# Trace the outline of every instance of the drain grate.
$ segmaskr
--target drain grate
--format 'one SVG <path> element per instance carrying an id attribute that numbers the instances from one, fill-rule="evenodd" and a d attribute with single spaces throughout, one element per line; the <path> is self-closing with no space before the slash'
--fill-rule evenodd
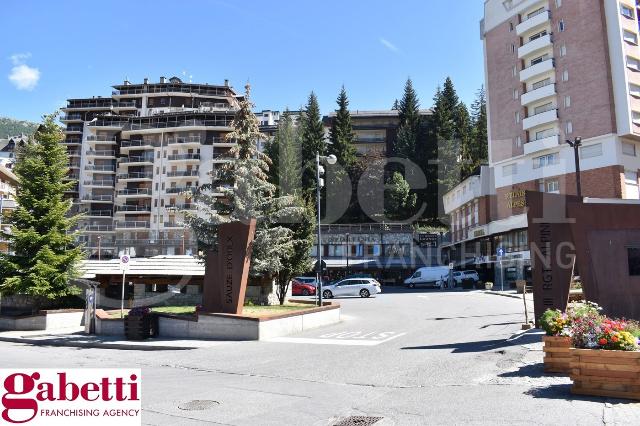
<path id="1" fill-rule="evenodd" d="M 361 416 L 351 416 L 343 419 L 334 424 L 333 426 L 367 426 L 372 425 L 383 419 L 383 417 Z"/>
<path id="2" fill-rule="evenodd" d="M 188 402 L 177 405 L 180 410 L 189 411 L 198 411 L 210 409 L 220 404 L 218 401 L 210 400 L 193 400 Z"/>

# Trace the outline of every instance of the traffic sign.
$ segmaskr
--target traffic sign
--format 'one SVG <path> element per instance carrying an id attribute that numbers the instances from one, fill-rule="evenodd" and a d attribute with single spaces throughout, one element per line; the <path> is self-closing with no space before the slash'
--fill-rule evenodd
<path id="1" fill-rule="evenodd" d="M 121 272 L 122 271 L 128 271 L 130 262 L 130 258 L 129 255 L 122 255 L 120 258 L 120 263 L 119 263 Z"/>
<path id="2" fill-rule="evenodd" d="M 498 247 L 497 250 L 497 256 L 502 257 L 505 255 L 505 251 L 503 247 Z"/>

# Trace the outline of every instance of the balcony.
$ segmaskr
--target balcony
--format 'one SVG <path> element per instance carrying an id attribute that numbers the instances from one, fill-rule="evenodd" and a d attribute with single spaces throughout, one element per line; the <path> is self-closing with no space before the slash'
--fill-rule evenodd
<path id="1" fill-rule="evenodd" d="M 115 145 L 117 141 L 115 137 L 112 137 L 100 135 L 90 135 L 86 137 L 87 142 L 94 143 L 106 144 Z"/>
<path id="2" fill-rule="evenodd" d="M 124 126 L 128 125 L 128 121 L 122 120 L 123 121 L 117 120 L 104 119 L 102 120 L 98 119 L 97 121 L 91 122 L 87 124 L 93 129 L 117 130 L 121 130 Z"/>
<path id="3" fill-rule="evenodd" d="M 61 144 L 67 146 L 81 146 L 82 142 L 82 140 L 81 139 L 76 137 L 77 138 L 68 138 L 62 141 Z"/>
<path id="4" fill-rule="evenodd" d="M 516 26 L 516 32 L 518 36 L 523 36 L 521 35 L 525 33 L 549 23 L 551 19 L 551 14 L 549 10 L 544 10 L 544 11 L 525 20 Z"/>
<path id="5" fill-rule="evenodd" d="M 554 122 L 558 120 L 558 115 L 557 110 L 558 109 L 555 108 L 530 116 L 526 118 L 522 121 L 523 125 L 523 129 L 526 130 L 542 125 Z"/>
<path id="6" fill-rule="evenodd" d="M 182 186 L 180 187 L 170 187 L 165 190 L 166 194 L 179 194 L 181 193 L 195 191 L 197 187 L 193 186 Z"/>
<path id="7" fill-rule="evenodd" d="M 180 137 L 168 138 L 167 140 L 167 144 L 168 146 L 175 145 L 199 145 L 201 144 L 201 140 L 200 136 L 187 136 L 185 137 Z"/>
<path id="8" fill-rule="evenodd" d="M 85 170 L 90 172 L 97 173 L 115 173 L 115 166 L 113 165 L 85 165 Z"/>
<path id="9" fill-rule="evenodd" d="M 530 80 L 543 74 L 555 70 L 555 60 L 552 58 L 546 60 L 530 66 L 520 71 L 520 81 L 525 82 Z"/>
<path id="10" fill-rule="evenodd" d="M 157 141 L 143 140 L 121 140 L 121 152 L 127 152 L 131 150 L 141 150 L 152 149 L 159 146 L 159 144 Z"/>
<path id="11" fill-rule="evenodd" d="M 119 158 L 119 163 L 122 165 L 153 165 L 154 160 L 153 156 L 131 156 L 127 157 Z"/>
<path id="12" fill-rule="evenodd" d="M 559 146 L 559 135 L 550 135 L 536 140 L 532 140 L 524 144 L 524 151 L 525 155 L 544 150 L 553 148 Z"/>
<path id="13" fill-rule="evenodd" d="M 169 221 L 171 222 L 165 222 L 161 224 L 165 229 L 182 229 L 186 226 L 182 223 L 176 222 Z"/>
<path id="14" fill-rule="evenodd" d="M 173 178 L 192 177 L 198 177 L 199 175 L 199 170 L 187 170 L 185 171 L 171 171 L 167 172 L 167 178 Z"/>
<path id="15" fill-rule="evenodd" d="M 149 221 L 117 221 L 115 225 L 116 230 L 117 229 L 147 229 L 151 226 Z"/>
<path id="16" fill-rule="evenodd" d="M 124 101 L 114 102 L 113 105 L 113 109 L 116 110 L 121 110 L 125 109 L 129 110 L 136 109 L 136 102 L 135 100 L 132 100 L 128 101 Z"/>
<path id="17" fill-rule="evenodd" d="M 112 203 L 113 201 L 113 196 L 111 195 L 99 195 L 87 194 L 89 195 L 85 195 L 82 199 L 81 202 L 86 203 Z"/>
<path id="18" fill-rule="evenodd" d="M 193 203 L 185 203 L 181 204 L 168 204 L 164 207 L 168 210 L 176 210 L 180 211 L 187 210 L 194 210 L 197 206 Z"/>
<path id="19" fill-rule="evenodd" d="M 84 218 L 97 218 L 110 217 L 114 216 L 112 210 L 86 210 L 88 211 L 84 211 L 80 212 L 86 217 Z"/>
<path id="20" fill-rule="evenodd" d="M 200 154 L 178 154 L 176 155 L 169 155 L 167 159 L 169 161 L 199 161 L 200 159 Z"/>
<path id="21" fill-rule="evenodd" d="M 126 173 L 118 174 L 117 177 L 120 180 L 125 180 L 134 181 L 136 180 L 141 181 L 148 180 L 152 180 L 153 176 L 153 172 L 128 172 L 130 173 Z"/>
<path id="22" fill-rule="evenodd" d="M 83 233 L 84 232 L 113 232 L 113 226 L 111 225 L 100 225 L 90 224 L 92 225 L 87 225 L 82 228 Z"/>
<path id="23" fill-rule="evenodd" d="M 131 198 L 140 197 L 151 197 L 152 192 L 152 188 L 135 188 L 131 189 L 126 189 L 118 190 L 116 194 L 120 197 L 133 197 Z"/>
<path id="24" fill-rule="evenodd" d="M 521 102 L 522 106 L 526 106 L 533 103 L 549 97 L 556 96 L 556 87 L 554 83 L 551 83 L 533 90 L 521 95 Z"/>
<path id="25" fill-rule="evenodd" d="M 114 185 L 114 180 L 110 179 L 93 179 L 95 180 L 90 180 L 84 181 L 84 186 L 87 187 L 113 187 Z"/>
<path id="26" fill-rule="evenodd" d="M 82 114 L 76 113 L 71 113 L 60 117 L 60 121 L 65 122 L 82 122 L 83 120 Z"/>
<path id="27" fill-rule="evenodd" d="M 67 128 L 63 131 L 67 134 L 80 134 L 84 131 L 83 130 L 82 126 L 67 126 Z"/>
<path id="28" fill-rule="evenodd" d="M 116 206 L 116 211 L 122 213 L 150 213 L 151 211 L 151 206 L 149 205 L 118 205 L 120 206 Z"/>
<path id="29" fill-rule="evenodd" d="M 86 157 L 91 157 L 110 158 L 115 159 L 115 151 L 113 150 L 90 150 L 86 151 Z"/>
<path id="30" fill-rule="evenodd" d="M 548 47 L 552 47 L 553 43 L 552 36 L 548 34 L 529 42 L 518 48 L 518 58 L 521 59 L 532 54 Z"/>

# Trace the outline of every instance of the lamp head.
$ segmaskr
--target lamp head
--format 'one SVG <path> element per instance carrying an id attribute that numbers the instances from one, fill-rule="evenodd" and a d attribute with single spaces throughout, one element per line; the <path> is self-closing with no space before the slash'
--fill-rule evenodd
<path id="1" fill-rule="evenodd" d="M 582 138 L 580 137 L 576 137 L 575 140 L 575 144 L 579 146 L 580 144 L 581 146 Z"/>
<path id="2" fill-rule="evenodd" d="M 334 155 L 332 154 L 328 156 L 327 155 L 326 160 L 327 164 L 331 165 L 335 165 L 337 162 L 337 157 Z"/>
<path id="3" fill-rule="evenodd" d="M 570 140 L 567 139 L 566 142 L 568 144 L 572 147 L 574 147 L 574 142 Z"/>

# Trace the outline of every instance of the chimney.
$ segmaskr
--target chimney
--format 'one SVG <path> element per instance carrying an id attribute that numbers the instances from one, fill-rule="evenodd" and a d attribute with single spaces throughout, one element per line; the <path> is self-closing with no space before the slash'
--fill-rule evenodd
<path id="1" fill-rule="evenodd" d="M 160 77 L 160 82 L 161 84 L 165 83 L 165 77 L 163 76 Z"/>
<path id="2" fill-rule="evenodd" d="M 144 83 L 145 85 L 148 84 L 148 78 L 145 77 L 144 79 Z"/>
<path id="3" fill-rule="evenodd" d="M 230 80 L 226 79 L 224 81 L 224 86 L 228 87 L 229 85 L 229 81 Z"/>

